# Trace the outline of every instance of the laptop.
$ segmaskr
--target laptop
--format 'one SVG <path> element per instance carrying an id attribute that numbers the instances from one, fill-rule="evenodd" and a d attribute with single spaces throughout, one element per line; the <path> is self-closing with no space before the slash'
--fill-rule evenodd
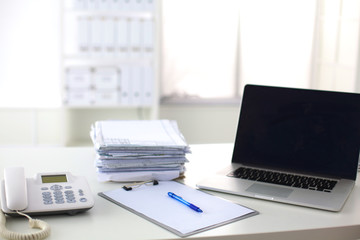
<path id="1" fill-rule="evenodd" d="M 339 92 L 254 85 L 245 85 L 231 165 L 212 176 L 208 177 L 197 184 L 197 188 L 217 191 L 244 196 L 320 209 L 332 211 L 340 211 L 353 188 L 356 180 L 359 159 L 360 139 L 360 94 Z"/>

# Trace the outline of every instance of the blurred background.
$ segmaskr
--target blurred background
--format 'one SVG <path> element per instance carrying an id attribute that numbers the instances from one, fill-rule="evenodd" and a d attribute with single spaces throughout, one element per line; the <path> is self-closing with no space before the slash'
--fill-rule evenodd
<path id="1" fill-rule="evenodd" d="M 165 0 L 1 0 L 0 8 L 0 145 L 45 146 L 92 146 L 89 134 L 91 124 L 98 120 L 117 119 L 169 119 L 176 120 L 188 143 L 217 143 L 234 142 L 243 88 L 247 83 L 351 92 L 360 92 L 360 81 L 359 62 L 360 0 Z"/>

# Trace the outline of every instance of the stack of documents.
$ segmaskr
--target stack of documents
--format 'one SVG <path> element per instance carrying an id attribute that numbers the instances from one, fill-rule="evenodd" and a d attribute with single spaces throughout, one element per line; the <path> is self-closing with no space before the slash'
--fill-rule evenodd
<path id="1" fill-rule="evenodd" d="M 178 128 L 176 121 L 164 120 L 138 120 L 118 121 L 97 121 L 92 126 L 90 134 L 96 150 L 96 165 L 99 181 L 136 181 L 159 180 L 172 180 L 182 175 L 185 170 L 184 164 L 188 161 L 185 154 L 190 153 L 190 149 Z"/>

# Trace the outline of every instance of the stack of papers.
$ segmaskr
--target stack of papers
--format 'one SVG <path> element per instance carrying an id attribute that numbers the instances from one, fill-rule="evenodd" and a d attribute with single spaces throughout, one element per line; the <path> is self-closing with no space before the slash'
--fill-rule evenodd
<path id="1" fill-rule="evenodd" d="M 178 128 L 176 121 L 164 120 L 136 120 L 120 121 L 101 121 L 95 122 L 92 126 L 90 134 L 97 153 L 96 158 L 96 165 L 99 181 L 136 181 L 159 180 L 172 180 L 182 175 L 185 170 L 184 164 L 188 161 L 185 154 L 190 153 L 189 147 Z"/>

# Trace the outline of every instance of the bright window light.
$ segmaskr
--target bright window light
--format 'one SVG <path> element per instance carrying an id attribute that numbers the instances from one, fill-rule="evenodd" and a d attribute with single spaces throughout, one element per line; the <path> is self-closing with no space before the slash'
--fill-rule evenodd
<path id="1" fill-rule="evenodd" d="M 240 40 L 240 50 L 241 88 L 248 83 L 271 85 L 276 85 L 290 87 L 309 87 L 310 83 L 315 20 L 316 8 L 316 1 L 292 0 L 293 1 L 283 0 L 254 0 L 250 1 L 242 1 L 240 8 L 240 27 L 241 31 Z"/>
<path id="2" fill-rule="evenodd" d="M 201 0 L 194 1 L 186 0 L 163 1 L 163 20 L 162 95 L 166 97 L 185 98 L 232 98 L 238 96 L 242 93 L 242 87 L 247 83 L 288 86 L 307 87 L 309 84 L 311 72 L 312 51 L 316 6 L 316 1 L 289 0 L 266 0 L 236 1 L 226 0 L 221 2 Z"/>
<path id="3" fill-rule="evenodd" d="M 184 97 L 217 98 L 231 96 L 234 91 L 233 86 L 235 74 L 235 64 L 237 43 L 238 13 L 238 8 L 233 6 L 238 2 L 226 0 L 221 1 L 195 0 L 197 1 L 185 0 L 178 1 L 162 1 L 163 25 L 162 23 L 163 38 L 162 43 L 163 47 L 162 64 L 163 73 L 161 86 L 163 95 L 167 96 Z"/>
<path id="4" fill-rule="evenodd" d="M 20 0 L 14 0 L 10 1 L 5 1 L 0 4 L 0 32 L 1 36 L 0 41 L 0 107 L 57 107 L 61 105 L 60 97 L 61 93 L 60 88 L 60 19 L 60 1 L 54 0 L 36 0 L 32 1 Z"/>

